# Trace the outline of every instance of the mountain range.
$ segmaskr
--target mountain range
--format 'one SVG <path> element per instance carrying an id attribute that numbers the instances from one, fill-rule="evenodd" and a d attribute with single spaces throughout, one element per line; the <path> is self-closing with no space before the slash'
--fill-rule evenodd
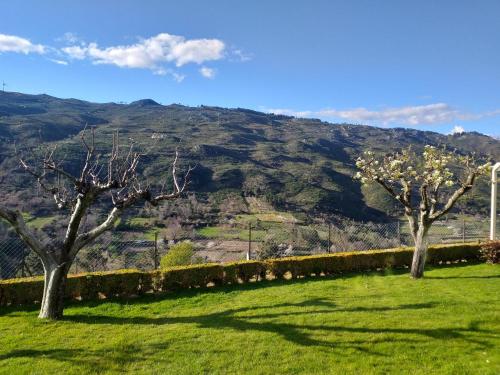
<path id="1" fill-rule="evenodd" d="M 233 210 L 244 210 L 249 197 L 255 198 L 278 210 L 314 215 L 334 215 L 360 220 L 381 220 L 400 212 L 384 191 L 373 185 L 364 187 L 352 178 L 355 172 L 355 160 L 365 149 L 385 153 L 411 145 L 417 150 L 428 144 L 437 146 L 445 145 L 462 153 L 472 152 L 500 161 L 500 140 L 475 132 L 447 135 L 434 132 L 400 128 L 380 128 L 362 125 L 328 123 L 315 119 L 306 119 L 266 113 L 240 108 L 224 108 L 209 106 L 192 107 L 176 104 L 162 105 L 149 98 L 128 103 L 95 103 L 74 99 L 62 99 L 46 95 L 32 95 L 10 92 L 0 92 L 0 183 L 3 193 L 0 200 L 19 207 L 36 211 L 50 210 L 48 203 L 41 199 L 34 204 L 30 197 L 37 194 L 33 181 L 18 166 L 16 151 L 44 144 L 60 143 L 59 152 L 66 168 L 77 171 L 82 161 L 83 151 L 79 135 L 85 127 L 95 127 L 98 146 L 104 150 L 110 145 L 112 132 L 118 131 L 124 142 L 132 140 L 148 149 L 141 166 L 145 178 L 151 179 L 168 170 L 175 148 L 179 147 L 183 164 L 196 164 L 190 188 L 198 198 L 223 214 L 228 197 L 239 202 Z M 485 179 L 472 193 L 473 199 L 469 199 L 457 209 L 478 213 L 486 213 L 488 206 L 488 184 Z"/>

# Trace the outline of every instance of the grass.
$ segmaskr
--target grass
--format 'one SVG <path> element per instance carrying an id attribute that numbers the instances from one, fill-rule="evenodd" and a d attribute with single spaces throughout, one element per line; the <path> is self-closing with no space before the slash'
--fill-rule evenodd
<path id="1" fill-rule="evenodd" d="M 134 217 L 132 217 L 127 219 L 128 224 L 132 226 L 143 227 L 147 227 L 151 226 L 152 222 L 156 219 L 152 218 Z"/>
<path id="2" fill-rule="evenodd" d="M 57 373 L 72 374 L 103 373 L 250 374 L 500 374 L 499 352 L 500 336 L 499 306 L 500 268 L 488 265 L 467 265 L 429 269 L 424 280 L 412 281 L 406 273 L 393 272 L 351 275 L 343 277 L 257 283 L 231 287 L 194 290 L 167 296 L 148 296 L 136 299 L 74 304 L 67 308 L 65 320 L 58 322 L 37 321 L 35 308 L 0 310 L 0 373 Z"/>
<path id="3" fill-rule="evenodd" d="M 250 214 L 243 214 L 237 215 L 237 220 L 242 223 L 246 223 L 258 221 L 264 222 L 287 223 L 299 223 L 300 221 L 295 218 L 292 212 L 286 212 L 271 211 L 267 212 L 263 212 Z"/>
<path id="4" fill-rule="evenodd" d="M 249 237 L 249 230 L 245 228 L 231 228 L 215 226 L 208 226 L 195 230 L 199 235 L 209 239 L 239 240 L 247 241 Z M 252 241 L 261 241 L 265 238 L 266 231 L 253 229 L 252 232 Z"/>
<path id="5" fill-rule="evenodd" d="M 57 220 L 57 216 L 36 217 L 34 216 L 30 213 L 26 212 L 22 212 L 23 219 L 25 220 L 30 227 L 37 229 L 41 229 L 47 225 L 50 224 L 56 220 Z"/>
<path id="6" fill-rule="evenodd" d="M 47 225 L 52 223 L 53 222 L 57 219 L 57 217 L 51 216 L 49 217 L 39 217 L 33 218 L 28 221 L 28 225 L 32 227 L 32 228 L 41 229 Z"/>

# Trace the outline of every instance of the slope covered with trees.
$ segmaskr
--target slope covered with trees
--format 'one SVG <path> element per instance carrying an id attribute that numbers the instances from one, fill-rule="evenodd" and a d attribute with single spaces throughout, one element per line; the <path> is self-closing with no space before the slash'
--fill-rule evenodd
<path id="1" fill-rule="evenodd" d="M 409 129 L 385 129 L 360 125 L 326 123 L 316 119 L 299 119 L 287 116 L 268 114 L 240 108 L 232 109 L 205 106 L 191 107 L 174 104 L 165 106 L 147 98 L 128 104 L 106 103 L 93 103 L 72 99 L 60 99 L 46 95 L 30 95 L 0 91 L 0 183 L 3 191 L 0 200 L 27 212 L 35 210 L 40 214 L 49 207 L 43 197 L 34 195 L 35 183 L 19 168 L 16 153 L 40 144 L 56 142 L 61 143 L 58 150 L 67 169 L 77 171 L 84 158 L 79 143 L 79 135 L 86 125 L 96 127 L 97 139 L 110 140 L 112 133 L 118 130 L 123 138 L 131 138 L 144 148 L 143 175 L 152 178 L 169 166 L 176 146 L 182 150 L 182 163 L 198 164 L 192 176 L 191 190 L 196 191 L 196 198 L 216 214 L 221 214 L 228 205 L 223 203 L 231 196 L 231 209 L 243 211 L 248 203 L 246 197 L 256 197 L 277 209 L 316 215 L 336 215 L 359 220 L 386 220 L 388 214 L 399 214 L 393 202 L 376 186 L 363 186 L 354 179 L 356 157 L 367 149 L 379 153 L 411 146 L 418 150 L 427 145 L 444 145 L 461 153 L 475 152 L 491 158 L 500 159 L 500 141 L 478 133 L 446 135 Z M 484 180 L 472 192 L 473 197 L 456 208 L 474 213 L 486 212 L 488 205 L 488 185 Z M 96 145 L 104 149 L 105 144 Z"/>

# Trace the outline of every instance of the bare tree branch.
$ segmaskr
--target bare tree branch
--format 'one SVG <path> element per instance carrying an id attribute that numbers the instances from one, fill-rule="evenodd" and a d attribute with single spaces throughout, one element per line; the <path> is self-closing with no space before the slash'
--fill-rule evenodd
<path id="1" fill-rule="evenodd" d="M 50 258 L 50 254 L 45 251 L 46 248 L 42 242 L 38 239 L 36 235 L 26 224 L 21 212 L 12 210 L 0 205 L 0 217 L 10 223 L 10 224 L 16 232 L 27 245 L 43 260 L 47 260 Z"/>
<path id="2" fill-rule="evenodd" d="M 194 169 L 189 166 L 181 181 L 178 171 L 179 153 L 177 149 L 172 167 L 173 188 L 171 193 L 161 192 L 155 195 L 148 183 L 142 184 L 138 177 L 137 171 L 142 154 L 135 151 L 132 143 L 124 155 L 120 153 L 119 132 L 113 133 L 111 154 L 106 161 L 100 161 L 100 154 L 96 151 L 95 128 L 91 129 L 88 140 L 86 127 L 81 136 L 82 147 L 87 151 L 84 162 L 78 175 L 74 176 L 62 167 L 60 163 L 56 162 L 55 147 L 49 148 L 41 160 L 41 166 L 36 169 L 23 158 L 19 158 L 21 166 L 27 173 L 34 177 L 42 190 L 52 195 L 58 207 L 71 207 L 70 214 L 63 241 L 57 238 L 45 245 L 37 239 L 36 233 L 27 227 L 20 213 L 0 206 L 0 218 L 7 220 L 27 245 L 39 255 L 45 271 L 45 284 L 40 317 L 58 318 L 62 316 L 62 304 L 64 288 L 60 288 L 79 250 L 113 227 L 116 222 L 126 209 L 141 202 L 146 202 L 156 207 L 161 201 L 177 199 L 187 188 L 191 171 Z M 82 227 L 89 209 L 102 195 L 110 195 L 112 206 L 105 220 L 91 229 L 82 233 Z"/>
<path id="3" fill-rule="evenodd" d="M 45 181 L 46 176 L 46 172 L 39 173 L 35 169 L 28 165 L 26 161 L 20 158 L 20 163 L 22 167 L 25 171 L 31 175 L 36 178 L 38 185 L 46 192 L 51 194 L 58 208 L 62 208 L 66 207 L 68 203 L 65 197 L 65 192 L 60 183 L 57 187 L 53 186 L 49 186 Z"/>
<path id="4" fill-rule="evenodd" d="M 91 230 L 87 232 L 80 234 L 77 238 L 70 252 L 71 260 L 75 257 L 80 249 L 93 241 L 103 233 L 111 229 L 122 214 L 123 208 L 114 207 L 113 208 L 104 222 L 99 225 Z"/>

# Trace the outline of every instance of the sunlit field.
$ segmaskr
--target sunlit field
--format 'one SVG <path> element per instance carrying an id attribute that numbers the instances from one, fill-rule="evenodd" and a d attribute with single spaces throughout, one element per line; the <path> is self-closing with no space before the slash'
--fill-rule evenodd
<path id="1" fill-rule="evenodd" d="M 406 273 L 390 273 L 355 274 L 337 278 L 321 278 L 289 282 L 281 281 L 191 291 L 163 296 L 151 296 L 130 300 L 118 300 L 75 304 L 68 306 L 63 322 L 38 321 L 36 307 L 0 309 L 0 373 L 49 373 L 74 374 L 131 372 L 135 373 L 220 374 L 224 373 L 279 374 L 369 374 L 373 373 L 442 374 L 498 374 L 500 370 L 499 356 L 500 328 L 498 291 L 500 287 L 500 268 L 489 265 L 468 265 L 430 269 L 423 280 L 411 280 Z"/>

